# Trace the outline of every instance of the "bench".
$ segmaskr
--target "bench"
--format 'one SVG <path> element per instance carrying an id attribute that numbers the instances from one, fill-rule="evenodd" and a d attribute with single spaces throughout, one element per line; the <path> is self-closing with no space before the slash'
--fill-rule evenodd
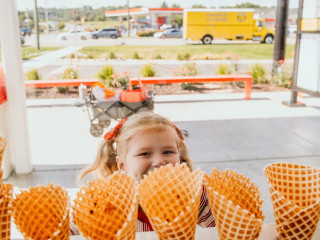
<path id="1" fill-rule="evenodd" d="M 252 76 L 250 75 L 243 74 L 241 75 L 214 75 L 192 76 L 180 76 L 158 77 L 148 77 L 134 78 L 130 78 L 130 84 L 134 85 L 138 85 L 139 84 L 139 80 L 144 84 L 160 84 L 183 83 L 192 83 L 215 82 L 244 82 L 245 84 L 245 97 L 246 101 L 251 99 L 252 84 Z"/>
<path id="2" fill-rule="evenodd" d="M 184 83 L 192 83 L 215 82 L 245 82 L 245 100 L 251 100 L 252 82 L 252 76 L 244 74 L 241 75 L 214 75 L 192 76 L 177 76 L 155 77 L 148 77 L 134 78 L 130 78 L 130 84 L 134 85 L 138 85 L 140 80 L 144 85 L 151 84 L 161 84 Z M 58 80 L 29 80 L 25 81 L 25 87 L 41 88 L 58 87 L 79 86 L 82 84 L 87 86 L 91 86 L 96 83 L 99 79 L 62 79 Z"/>
<path id="3" fill-rule="evenodd" d="M 62 87 L 79 86 L 82 84 L 87 86 L 91 86 L 96 83 L 97 83 L 98 79 L 61 79 L 57 80 L 28 80 L 24 81 L 25 85 L 25 87 L 30 88 L 43 88 L 58 87 Z"/>

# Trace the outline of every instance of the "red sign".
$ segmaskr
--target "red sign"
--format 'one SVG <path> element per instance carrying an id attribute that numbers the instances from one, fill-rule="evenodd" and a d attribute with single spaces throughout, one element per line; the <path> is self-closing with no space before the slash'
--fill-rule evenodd
<path id="1" fill-rule="evenodd" d="M 7 100 L 6 91 L 5 78 L 2 67 L 0 67 L 0 105 L 6 102 Z"/>

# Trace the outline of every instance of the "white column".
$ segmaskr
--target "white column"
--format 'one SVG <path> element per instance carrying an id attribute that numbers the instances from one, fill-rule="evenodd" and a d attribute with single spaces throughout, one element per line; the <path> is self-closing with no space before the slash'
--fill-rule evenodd
<path id="1" fill-rule="evenodd" d="M 6 84 L 7 96 L 8 102 L 6 103 L 7 111 L 8 136 L 7 143 L 9 146 L 11 158 L 13 165 L 17 174 L 31 173 L 32 169 L 29 142 L 29 135 L 26 110 L 26 101 L 25 88 L 23 78 L 22 62 L 19 31 L 18 14 L 15 0 L 0 0 L 0 33 L 2 60 Z"/>

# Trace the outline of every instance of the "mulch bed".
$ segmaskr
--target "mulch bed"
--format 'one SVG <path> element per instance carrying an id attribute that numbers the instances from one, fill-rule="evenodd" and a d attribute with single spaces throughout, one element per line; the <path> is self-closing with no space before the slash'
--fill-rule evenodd
<path id="1" fill-rule="evenodd" d="M 226 83 L 218 83 L 210 84 L 212 83 L 200 84 L 194 84 L 188 85 L 184 88 L 182 88 L 180 83 L 176 84 L 160 85 L 147 85 L 147 89 L 152 89 L 156 91 L 156 95 L 170 95 L 193 94 L 221 93 L 233 93 L 244 92 L 244 88 L 243 84 L 239 83 L 228 84 Z M 58 92 L 55 88 L 49 88 L 27 89 L 26 92 L 27 99 L 45 99 L 68 98 L 79 98 L 77 87 L 71 87 L 63 93 Z M 278 86 L 274 84 L 254 84 L 252 90 L 254 92 L 264 92 L 285 91 L 289 91 L 289 89 Z"/>

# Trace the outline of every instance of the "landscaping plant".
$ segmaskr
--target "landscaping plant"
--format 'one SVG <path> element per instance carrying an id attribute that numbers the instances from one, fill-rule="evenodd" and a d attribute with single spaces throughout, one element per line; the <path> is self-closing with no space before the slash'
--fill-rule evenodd
<path id="1" fill-rule="evenodd" d="M 230 73 L 232 72 L 228 64 L 221 64 L 217 66 L 217 71 L 216 69 L 217 74 L 222 75 L 232 74 Z"/>
<path id="2" fill-rule="evenodd" d="M 155 70 L 151 64 L 146 64 L 146 65 L 142 67 L 141 72 L 142 76 L 145 77 L 154 77 L 156 75 L 156 71 Z"/>
<path id="3" fill-rule="evenodd" d="M 105 85 L 108 85 L 108 81 L 111 79 L 111 75 L 115 74 L 114 73 L 114 70 L 112 65 L 107 65 L 103 67 L 96 75 L 99 80 L 99 82 L 100 82 Z"/>
<path id="4" fill-rule="evenodd" d="M 73 67 L 74 66 L 69 66 L 65 68 L 63 72 L 60 76 L 61 79 L 78 79 L 78 69 Z M 55 91 L 59 93 L 64 93 L 68 91 L 69 89 L 69 87 L 54 87 Z"/>
<path id="5" fill-rule="evenodd" d="M 26 76 L 26 80 L 41 80 L 42 77 L 41 76 L 36 68 L 33 69 L 26 73 L 25 78 Z"/>
<path id="6" fill-rule="evenodd" d="M 265 67 L 262 65 L 257 63 L 253 65 L 250 68 L 249 74 L 252 75 L 253 79 L 253 83 L 268 83 L 269 81 L 267 77 L 267 73 Z"/>

